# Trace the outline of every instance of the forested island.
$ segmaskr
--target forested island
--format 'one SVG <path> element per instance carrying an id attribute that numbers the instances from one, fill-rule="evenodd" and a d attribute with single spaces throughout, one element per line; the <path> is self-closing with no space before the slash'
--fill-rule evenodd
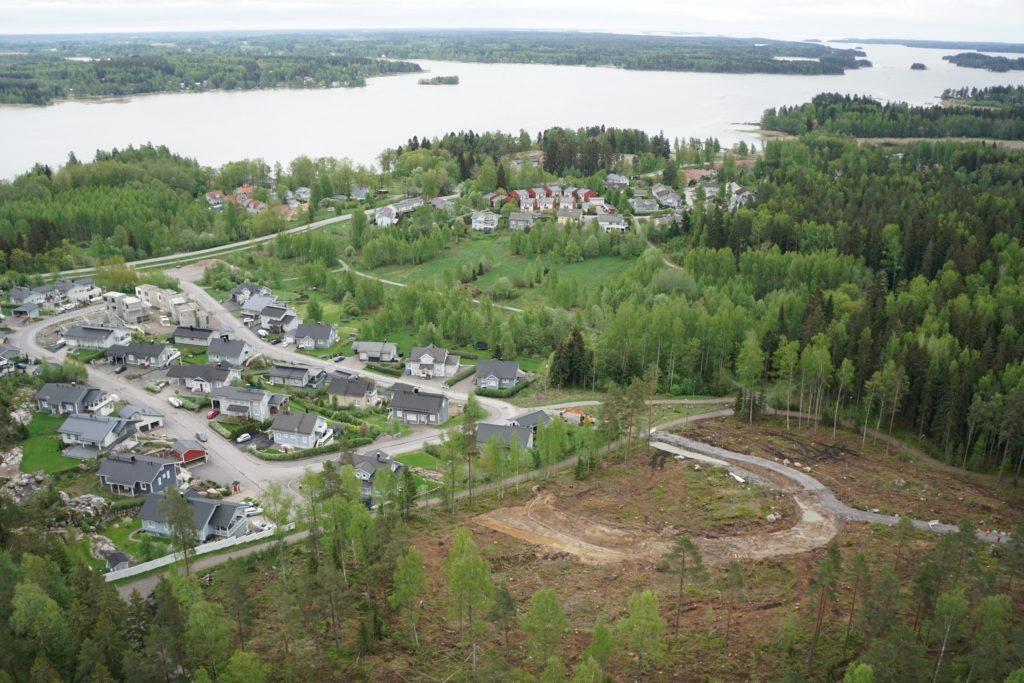
<path id="1" fill-rule="evenodd" d="M 380 75 L 422 71 L 417 64 L 363 56 L 337 55 L 318 41 L 299 36 L 289 37 L 273 35 L 261 37 L 232 37 L 160 36 L 149 39 L 117 39 L 113 37 L 90 39 L 0 39 L 0 104 L 23 104 L 44 105 L 60 99 L 98 97 L 114 97 L 157 92 L 200 92 L 212 90 L 244 90 L 264 88 L 305 88 L 356 87 L 364 85 L 367 78 Z"/>
<path id="2" fill-rule="evenodd" d="M 975 52 L 966 52 L 954 55 L 944 56 L 943 59 L 962 67 L 984 69 L 996 72 L 1005 72 L 1013 70 L 1024 70 L 1024 57 L 1013 58 L 991 55 Z"/>
<path id="3" fill-rule="evenodd" d="M 915 48 L 942 49 L 969 50 L 983 52 L 993 52 L 1024 53 L 1024 43 L 1015 43 L 984 41 L 949 41 L 937 40 L 851 38 L 836 42 L 856 44 L 898 45 Z"/>
<path id="4" fill-rule="evenodd" d="M 993 86 L 981 88 L 970 87 L 943 90 L 942 96 L 943 100 L 951 103 L 985 107 L 1018 106 L 1024 106 L 1024 86 L 1019 85 L 1015 86 Z"/>
<path id="5" fill-rule="evenodd" d="M 762 116 L 761 127 L 765 129 L 797 134 L 818 130 L 861 137 L 974 137 L 1013 140 L 1024 139 L 1024 108 L 1016 104 L 992 109 L 971 109 L 936 106 L 914 106 L 903 103 L 881 103 L 869 97 L 834 94 L 820 94 L 807 104 L 766 110 Z"/>
<path id="6" fill-rule="evenodd" d="M 459 77 L 455 75 L 453 76 L 437 76 L 425 79 L 421 79 L 417 82 L 421 85 L 455 85 L 459 84 Z"/>
<path id="7" fill-rule="evenodd" d="M 924 63 L 916 62 L 911 64 L 911 70 L 922 70 L 922 71 L 927 69 L 927 67 Z"/>

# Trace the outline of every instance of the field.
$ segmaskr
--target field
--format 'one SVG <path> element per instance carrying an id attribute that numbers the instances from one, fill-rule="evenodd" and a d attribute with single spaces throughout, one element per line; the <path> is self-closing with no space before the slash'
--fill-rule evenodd
<path id="1" fill-rule="evenodd" d="M 34 472 L 40 470 L 52 474 L 76 468 L 80 461 L 61 455 L 60 446 L 60 440 L 57 436 L 57 430 L 64 421 L 65 417 L 52 415 L 45 413 L 35 413 L 28 427 L 29 437 L 23 444 L 23 451 L 24 455 L 21 465 L 21 470 L 25 472 Z"/>

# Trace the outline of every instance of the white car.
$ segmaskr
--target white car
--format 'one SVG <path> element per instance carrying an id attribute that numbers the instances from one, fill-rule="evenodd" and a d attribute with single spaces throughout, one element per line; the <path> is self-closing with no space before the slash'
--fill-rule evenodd
<path id="1" fill-rule="evenodd" d="M 169 404 L 176 408 L 182 408 L 183 404 L 181 400 L 173 396 L 169 396 L 167 400 Z"/>
<path id="2" fill-rule="evenodd" d="M 257 506 L 250 506 L 245 509 L 245 516 L 250 517 L 257 516 L 263 514 L 263 509 Z"/>
<path id="3" fill-rule="evenodd" d="M 245 433 L 236 438 L 236 443 L 244 443 L 250 441 L 252 438 L 252 433 Z"/>
<path id="4" fill-rule="evenodd" d="M 269 335 L 268 334 L 267 330 L 263 329 L 258 329 L 257 331 L 257 335 L 261 338 L 265 338 Z"/>

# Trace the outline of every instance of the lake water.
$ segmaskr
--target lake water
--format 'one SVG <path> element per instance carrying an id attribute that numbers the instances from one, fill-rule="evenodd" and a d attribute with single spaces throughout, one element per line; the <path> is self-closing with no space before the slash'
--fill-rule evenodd
<path id="1" fill-rule="evenodd" d="M 751 125 L 767 107 L 801 103 L 821 92 L 833 91 L 926 104 L 935 102 L 946 87 L 1024 84 L 1024 72 L 996 73 L 953 66 L 940 58 L 955 51 L 867 44 L 866 53 L 875 66 L 838 76 L 808 76 L 627 71 L 618 69 L 542 65 L 476 64 L 419 61 L 432 75 L 459 75 L 458 86 L 420 86 L 421 73 L 371 79 L 363 89 L 283 90 L 152 95 L 97 102 L 64 102 L 46 107 L 0 106 L 0 178 L 10 178 L 40 161 L 59 166 L 71 150 L 82 160 L 91 159 L 96 150 L 153 142 L 212 166 L 236 159 L 260 157 L 285 164 L 298 155 L 345 157 L 371 165 L 383 148 L 400 145 L 412 136 L 432 136 L 459 130 L 538 131 L 554 125 L 573 127 L 597 124 L 662 131 L 670 137 L 717 137 L 725 144 L 758 139 Z M 926 71 L 910 71 L 913 61 L 927 64 Z"/>

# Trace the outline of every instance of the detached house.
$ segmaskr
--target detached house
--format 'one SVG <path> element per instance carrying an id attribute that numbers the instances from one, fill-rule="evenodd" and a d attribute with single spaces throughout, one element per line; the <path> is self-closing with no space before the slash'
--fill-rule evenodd
<path id="1" fill-rule="evenodd" d="M 356 475 L 361 483 L 361 494 L 366 499 L 372 499 L 373 489 L 376 473 L 384 469 L 389 470 L 400 477 L 406 468 L 403 464 L 395 460 L 381 450 L 377 450 L 371 453 L 353 455 L 353 463 Z"/>
<path id="2" fill-rule="evenodd" d="M 610 173 L 606 176 L 605 183 L 605 187 L 614 190 L 623 190 L 629 186 L 629 181 L 625 176 L 614 173 Z"/>
<path id="3" fill-rule="evenodd" d="M 286 334 L 295 330 L 298 326 L 300 322 L 295 311 L 289 307 L 283 304 L 273 304 L 265 307 L 261 310 L 259 315 L 260 321 L 260 326 L 267 330 Z"/>
<path id="4" fill-rule="evenodd" d="M 552 420 L 546 411 L 538 409 L 518 416 L 510 422 L 516 426 L 529 428 L 535 432 L 539 426 L 546 425 Z"/>
<path id="5" fill-rule="evenodd" d="M 512 212 L 509 216 L 509 226 L 510 230 L 528 231 L 532 229 L 535 219 L 531 214 L 523 212 Z"/>
<path id="6" fill-rule="evenodd" d="M 200 346 L 204 347 L 208 347 L 212 340 L 220 338 L 220 333 L 214 330 L 189 326 L 179 326 L 173 330 L 172 335 L 173 342 L 176 344 Z"/>
<path id="7" fill-rule="evenodd" d="M 313 388 L 321 386 L 326 381 L 326 373 L 323 369 L 282 364 L 275 364 L 269 372 L 267 381 L 272 385 L 289 386 L 301 388 Z"/>
<path id="8" fill-rule="evenodd" d="M 639 215 L 652 213 L 657 211 L 659 208 L 658 202 L 652 199 L 640 198 L 634 198 L 629 199 L 629 203 L 634 213 Z"/>
<path id="9" fill-rule="evenodd" d="M 194 523 L 200 543 L 212 538 L 228 538 L 244 535 L 246 528 L 245 503 L 237 503 L 206 498 L 189 491 L 183 496 L 192 510 Z M 139 512 L 142 530 L 160 536 L 169 537 L 172 532 L 167 517 L 166 492 L 149 494 Z"/>
<path id="10" fill-rule="evenodd" d="M 259 295 L 270 295 L 270 289 L 261 285 L 250 283 L 244 283 L 235 287 L 230 293 L 231 299 L 238 305 L 243 305 L 254 296 Z"/>
<path id="11" fill-rule="evenodd" d="M 137 432 L 142 433 L 148 432 L 161 427 L 164 425 L 164 414 L 154 409 L 144 406 L 133 404 L 129 404 L 118 410 L 118 417 L 131 421 L 135 424 L 135 428 Z"/>
<path id="12" fill-rule="evenodd" d="M 8 291 L 8 298 L 15 304 L 19 306 L 29 304 L 41 305 L 46 302 L 46 296 L 44 292 L 21 286 L 17 286 Z"/>
<path id="13" fill-rule="evenodd" d="M 477 387 L 493 389 L 503 389 L 515 387 L 519 379 L 519 369 L 517 361 L 491 360 L 484 360 L 477 363 L 475 383 Z"/>
<path id="14" fill-rule="evenodd" d="M 443 395 L 424 392 L 414 388 L 410 390 L 393 391 L 389 413 L 389 419 L 399 420 L 412 425 L 420 424 L 435 425 L 440 425 L 448 420 L 448 398 Z"/>
<path id="15" fill-rule="evenodd" d="M 195 393 L 210 393 L 213 389 L 229 385 L 233 382 L 240 381 L 241 377 L 239 370 L 233 366 L 225 363 L 221 364 L 195 365 L 175 365 L 168 369 L 166 376 L 173 384 L 183 387 Z"/>
<path id="16" fill-rule="evenodd" d="M 225 363 L 237 367 L 244 366 L 254 355 L 253 348 L 247 342 L 239 340 L 227 340 L 218 338 L 211 341 L 207 349 L 208 360 L 212 363 Z"/>
<path id="17" fill-rule="evenodd" d="M 333 326 L 325 323 L 305 323 L 297 325 L 292 332 L 288 332 L 286 336 L 294 341 L 298 349 L 325 349 L 334 345 L 338 340 L 338 335 Z"/>
<path id="18" fill-rule="evenodd" d="M 131 334 L 129 330 L 122 328 L 113 328 L 79 325 L 73 325 L 66 329 L 62 337 L 68 348 L 77 348 L 97 350 L 102 349 L 107 349 L 116 344 L 129 344 L 131 340 Z"/>
<path id="19" fill-rule="evenodd" d="M 195 440 L 183 439 L 176 439 L 170 449 L 170 455 L 180 464 L 187 464 L 199 461 L 206 461 L 208 456 L 208 452 L 206 448 L 202 443 Z"/>
<path id="20" fill-rule="evenodd" d="M 134 496 L 157 492 L 177 485 L 177 464 L 171 460 L 132 454 L 111 455 L 103 459 L 98 470 L 98 475 L 101 485 L 115 495 Z"/>
<path id="21" fill-rule="evenodd" d="M 88 277 L 79 279 L 58 279 L 53 285 L 60 294 L 62 298 L 74 302 L 84 302 L 88 301 L 92 298 L 101 294 L 101 290 L 95 286 L 93 279 Z"/>
<path id="22" fill-rule="evenodd" d="M 81 459 L 97 457 L 100 453 L 108 451 L 135 434 L 135 423 L 129 420 L 92 414 L 73 414 L 68 417 L 58 430 L 64 444 L 69 446 L 64 455 Z"/>
<path id="23" fill-rule="evenodd" d="M 394 343 L 383 342 L 357 341 L 352 344 L 353 352 L 357 354 L 359 359 L 364 362 L 393 362 L 399 358 L 397 347 Z"/>
<path id="24" fill-rule="evenodd" d="M 55 415 L 94 413 L 101 415 L 108 415 L 113 411 L 114 396 L 101 390 L 84 385 L 61 383 L 47 383 L 36 394 L 37 410 Z"/>
<path id="25" fill-rule="evenodd" d="M 213 389 L 210 393 L 212 407 L 227 415 L 261 421 L 269 419 L 287 402 L 287 397 L 279 394 L 273 394 L 259 389 L 224 386 Z"/>
<path id="26" fill-rule="evenodd" d="M 615 232 L 624 233 L 628 228 L 628 222 L 624 216 L 617 214 L 604 214 L 596 216 L 596 221 L 601 228 L 606 232 Z"/>
<path id="27" fill-rule="evenodd" d="M 677 208 L 681 207 L 681 200 L 679 195 L 670 187 L 659 183 L 652 186 L 652 194 L 659 204 L 666 207 Z"/>
<path id="28" fill-rule="evenodd" d="M 131 343 L 126 345 L 116 344 L 107 349 L 106 356 L 113 365 L 122 365 L 146 368 L 167 368 L 172 361 L 180 356 L 180 352 L 173 347 L 161 344 L 141 343 Z"/>
<path id="29" fill-rule="evenodd" d="M 271 435 L 275 444 L 287 450 L 298 449 L 302 450 L 316 448 L 329 442 L 333 434 L 333 430 L 329 428 L 326 419 L 313 413 L 280 413 L 275 416 L 270 429 Z"/>
<path id="30" fill-rule="evenodd" d="M 501 442 L 504 447 L 508 448 L 514 439 L 525 449 L 534 448 L 534 431 L 530 427 L 513 425 L 493 424 L 480 422 L 476 426 L 476 440 L 478 445 L 482 446 L 495 439 Z"/>
<path id="31" fill-rule="evenodd" d="M 405 363 L 405 372 L 410 375 L 425 378 L 442 378 L 449 377 L 457 373 L 459 368 L 460 357 L 449 353 L 447 349 L 430 345 L 425 347 L 413 347 Z"/>
<path id="32" fill-rule="evenodd" d="M 329 396 L 337 403 L 341 405 L 354 405 L 360 407 L 365 407 L 374 403 L 376 399 L 376 386 L 372 381 L 348 374 L 339 374 L 332 378 L 327 390 Z"/>
<path id="33" fill-rule="evenodd" d="M 484 211 L 472 212 L 471 225 L 472 230 L 489 234 L 498 229 L 499 215 L 492 212 Z"/>

